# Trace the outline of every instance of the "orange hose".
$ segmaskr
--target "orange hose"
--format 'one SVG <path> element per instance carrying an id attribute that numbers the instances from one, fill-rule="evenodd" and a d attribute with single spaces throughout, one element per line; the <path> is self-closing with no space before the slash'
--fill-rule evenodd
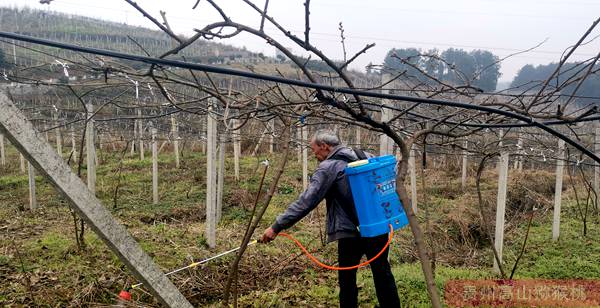
<path id="1" fill-rule="evenodd" d="M 310 260 L 319 266 L 326 269 L 333 270 L 351 270 L 366 266 L 367 265 L 374 261 L 387 249 L 391 242 L 393 237 L 393 228 L 390 223 L 390 233 L 387 242 L 381 251 L 376 255 L 372 258 L 362 263 L 352 266 L 345 267 L 341 267 L 333 266 L 325 264 L 320 261 L 315 257 L 295 238 L 291 235 L 287 233 L 283 232 L 279 233 L 279 235 L 283 236 L 293 241 L 304 253 Z"/>

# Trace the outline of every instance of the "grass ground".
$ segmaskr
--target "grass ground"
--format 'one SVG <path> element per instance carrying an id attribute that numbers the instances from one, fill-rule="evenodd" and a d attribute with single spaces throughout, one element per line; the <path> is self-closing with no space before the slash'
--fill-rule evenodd
<path id="1" fill-rule="evenodd" d="M 19 171 L 18 157 L 14 149 L 8 149 L 8 165 L 0 168 L 0 282 L 0 306 L 101 306 L 114 304 L 119 291 L 134 281 L 124 266 L 89 228 L 85 235 L 86 248 L 80 251 L 75 243 L 73 219 L 66 203 L 41 176 L 36 179 L 40 209 L 33 211 L 25 210 L 28 204 L 27 177 Z M 151 165 L 149 159 L 141 161 L 135 157 L 128 157 L 119 165 L 120 153 L 105 154 L 98 170 L 98 196 L 162 269 L 168 271 L 237 246 L 258 187 L 262 158 L 245 157 L 242 161 L 242 180 L 236 183 L 232 174 L 233 164 L 227 160 L 223 218 L 218 227 L 217 248 L 208 250 L 203 234 L 204 230 L 205 157 L 195 152 L 185 151 L 181 169 L 176 169 L 169 153 L 160 156 L 160 204 L 151 205 Z M 239 302 L 242 306 L 261 307 L 306 306 L 325 307 L 337 305 L 336 273 L 316 268 L 288 241 L 279 239 L 272 244 L 254 246 L 249 249 L 240 269 Z M 429 187 L 422 213 L 429 212 L 433 247 L 437 251 L 436 281 L 441 290 L 448 279 L 485 278 L 497 277 L 491 270 L 492 258 L 488 243 L 470 232 L 468 226 L 478 223 L 477 217 L 470 220 L 461 207 L 473 207 L 473 191 L 456 189 L 458 183 L 446 174 L 428 174 Z M 551 210 L 542 207 L 535 215 L 526 251 L 516 273 L 517 278 L 600 278 L 600 229 L 597 216 L 592 217 L 586 238 L 582 234 L 582 225 L 576 214 L 574 203 L 567 192 L 563 206 L 561 237 L 556 243 L 551 241 Z M 399 231 L 393 244 L 390 260 L 403 304 L 408 307 L 429 306 L 422 274 L 413 249 L 409 229 Z M 225 257 L 196 270 L 181 273 L 171 279 L 196 306 L 214 306 L 220 302 L 230 257 Z M 336 244 L 323 245 L 324 207 L 320 206 L 318 213 L 309 216 L 290 231 L 328 263 L 335 263 Z M 258 232 L 262 232 L 273 220 L 301 191 L 301 169 L 294 156 L 289 163 L 275 196 Z M 504 256 L 509 270 L 519 252 L 525 231 L 525 215 L 517 212 L 508 219 Z M 361 306 L 371 307 L 377 304 L 370 271 L 362 268 L 358 275 Z M 134 291 L 134 301 L 139 304 L 155 306 L 156 302 L 143 291 Z M 493 201 L 494 179 L 492 174 L 485 178 L 484 195 Z M 425 228 L 424 214 L 419 214 Z M 118 184 L 119 190 L 115 200 L 115 189 Z"/>

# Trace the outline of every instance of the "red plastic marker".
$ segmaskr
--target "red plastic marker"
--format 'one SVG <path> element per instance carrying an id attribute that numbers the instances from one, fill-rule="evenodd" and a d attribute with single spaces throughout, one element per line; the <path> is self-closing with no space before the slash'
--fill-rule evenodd
<path id="1" fill-rule="evenodd" d="M 124 299 L 122 300 L 130 301 L 131 299 L 131 293 L 127 291 L 123 290 L 119 292 L 119 298 Z"/>

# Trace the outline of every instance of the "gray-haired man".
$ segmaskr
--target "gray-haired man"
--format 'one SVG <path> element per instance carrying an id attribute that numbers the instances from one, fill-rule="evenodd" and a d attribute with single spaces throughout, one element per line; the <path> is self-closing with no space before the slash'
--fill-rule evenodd
<path id="1" fill-rule="evenodd" d="M 349 162 L 358 160 L 360 156 L 367 156 L 361 151 L 355 151 L 341 144 L 336 134 L 329 130 L 318 130 L 311 139 L 310 146 L 314 154 L 320 163 L 310 179 L 309 185 L 296 201 L 289 205 L 285 212 L 278 216 L 275 222 L 270 228 L 266 229 L 260 241 L 266 243 L 273 240 L 281 230 L 289 228 L 315 208 L 322 200 L 326 198 L 328 242 L 338 241 L 338 260 L 340 268 L 358 264 L 364 254 L 370 259 L 383 249 L 387 241 L 388 234 L 370 238 L 361 237 L 357 228 L 358 220 L 351 192 L 344 170 Z M 370 264 L 373 275 L 378 300 L 381 307 L 400 307 L 395 281 L 388 260 L 388 249 L 381 256 Z M 343 270 L 338 272 L 340 291 L 339 295 L 340 307 L 357 307 L 358 290 L 356 284 L 356 269 L 353 270 Z"/>

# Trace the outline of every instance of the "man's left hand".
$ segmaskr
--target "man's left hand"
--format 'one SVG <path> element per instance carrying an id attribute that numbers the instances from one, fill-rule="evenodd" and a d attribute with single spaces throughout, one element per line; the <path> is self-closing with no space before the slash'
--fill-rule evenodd
<path id="1" fill-rule="evenodd" d="M 274 229 L 270 227 L 265 230 L 263 235 L 262 236 L 258 241 L 260 243 L 267 243 L 273 240 L 277 237 L 277 233 L 273 230 Z"/>

